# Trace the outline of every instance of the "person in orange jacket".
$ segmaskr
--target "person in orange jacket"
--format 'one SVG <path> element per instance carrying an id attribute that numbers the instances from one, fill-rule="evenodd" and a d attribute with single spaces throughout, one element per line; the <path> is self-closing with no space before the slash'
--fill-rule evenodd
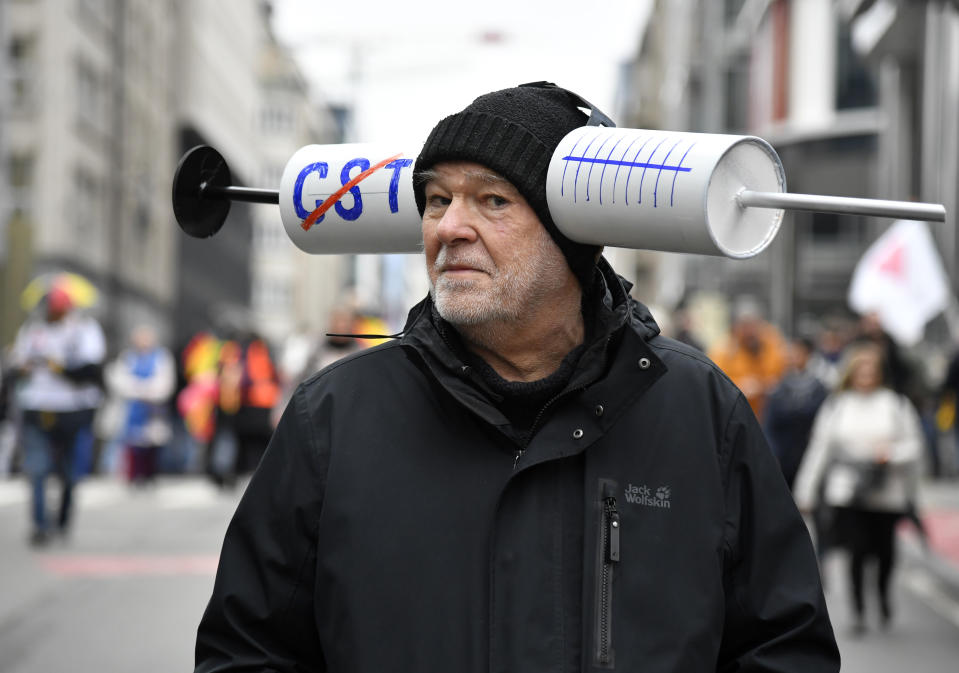
<path id="1" fill-rule="evenodd" d="M 763 319 L 757 303 L 752 298 L 744 297 L 737 303 L 732 327 L 728 338 L 709 351 L 708 355 L 742 391 L 756 416 L 760 418 L 768 394 L 783 377 L 787 366 L 787 345 L 777 328 Z"/>

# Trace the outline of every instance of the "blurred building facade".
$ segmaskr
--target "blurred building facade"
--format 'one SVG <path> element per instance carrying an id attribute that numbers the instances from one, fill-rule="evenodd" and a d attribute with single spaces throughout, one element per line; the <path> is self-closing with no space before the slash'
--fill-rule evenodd
<path id="1" fill-rule="evenodd" d="M 253 321 L 270 341 L 277 344 L 299 328 L 314 332 L 325 327 L 330 308 L 341 300 L 340 291 L 348 280 L 347 259 L 340 255 L 326 256 L 310 255 L 296 248 L 284 231 L 277 207 L 270 205 L 252 206 L 254 218 L 252 297 Z M 335 111 L 311 102 L 306 81 L 288 53 L 271 35 L 260 55 L 258 68 L 260 94 L 256 122 L 258 136 L 264 140 L 256 184 L 272 189 L 278 188 L 286 164 L 297 149 L 307 144 L 342 142 L 341 127 Z"/>
<path id="2" fill-rule="evenodd" d="M 145 321 L 154 323 L 167 341 L 178 342 L 199 329 L 265 325 L 278 336 L 294 322 L 294 312 L 320 326 L 337 287 L 336 258 L 304 258 L 285 240 L 277 208 L 234 203 L 222 233 L 208 240 L 189 239 L 175 225 L 170 198 L 171 181 L 180 155 L 200 142 L 216 147 L 228 160 L 234 184 L 278 189 L 282 165 L 303 143 L 336 141 L 336 123 L 321 105 L 311 99 L 303 80 L 272 35 L 269 18 L 270 3 L 259 0 L 166 0 L 4 0 L 0 5 L 0 158 L 0 223 L 0 339 L 7 344 L 24 318 L 18 294 L 31 277 L 53 269 L 78 271 L 96 283 L 102 294 L 98 307 L 113 345 L 119 345 L 132 325 Z"/>
<path id="3" fill-rule="evenodd" d="M 624 126 L 757 135 L 769 141 L 783 160 L 789 192 L 939 202 L 946 204 L 949 222 L 932 227 L 953 280 L 959 255 L 955 232 L 959 114 L 959 4 L 953 0 L 657 0 L 636 58 L 626 78 Z M 807 322 L 832 314 L 847 315 L 846 294 L 851 273 L 862 252 L 891 222 L 885 219 L 787 211 L 780 233 L 767 251 L 746 262 L 707 257 L 662 255 L 652 265 L 652 276 L 677 279 L 686 297 L 699 292 L 755 295 L 765 304 L 771 318 L 786 331 L 803 331 Z"/>

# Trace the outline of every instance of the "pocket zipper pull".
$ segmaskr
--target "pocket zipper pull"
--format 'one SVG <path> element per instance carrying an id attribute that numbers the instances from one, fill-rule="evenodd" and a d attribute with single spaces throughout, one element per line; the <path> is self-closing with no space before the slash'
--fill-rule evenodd
<path id="1" fill-rule="evenodd" d="M 609 498 L 606 507 L 607 512 L 608 530 L 608 556 L 607 560 L 610 562 L 618 562 L 620 559 L 620 516 L 616 508 L 616 503 L 614 498 Z"/>

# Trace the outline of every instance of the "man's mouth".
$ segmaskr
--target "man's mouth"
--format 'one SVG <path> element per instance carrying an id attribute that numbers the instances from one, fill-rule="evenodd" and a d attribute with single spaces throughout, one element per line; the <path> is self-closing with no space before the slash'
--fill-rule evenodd
<path id="1" fill-rule="evenodd" d="M 483 270 L 469 265 L 461 264 L 447 264 L 441 268 L 441 272 L 447 273 L 454 272 L 452 273 L 461 272 L 475 272 L 480 273 L 484 272 Z"/>

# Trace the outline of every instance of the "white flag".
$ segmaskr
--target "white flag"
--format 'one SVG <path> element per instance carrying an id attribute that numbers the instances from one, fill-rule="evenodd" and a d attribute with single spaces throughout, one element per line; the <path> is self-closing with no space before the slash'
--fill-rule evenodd
<path id="1" fill-rule="evenodd" d="M 922 339 L 926 323 L 949 305 L 951 292 L 948 279 L 933 239 L 925 222 L 899 219 L 875 242 L 868 248 L 854 270 L 848 293 L 848 301 L 851 308 L 860 314 L 876 312 L 884 330 L 899 343 L 905 346 L 915 345 Z"/>

